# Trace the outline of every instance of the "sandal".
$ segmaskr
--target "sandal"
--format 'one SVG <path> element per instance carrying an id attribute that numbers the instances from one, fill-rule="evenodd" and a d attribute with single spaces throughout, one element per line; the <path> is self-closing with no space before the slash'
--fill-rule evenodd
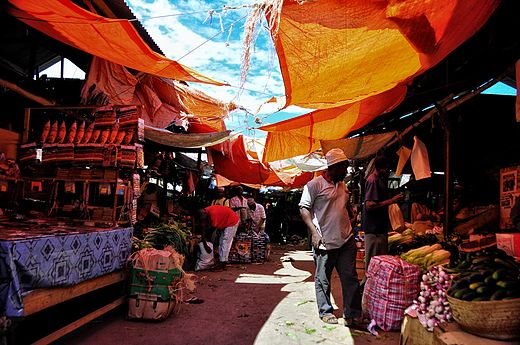
<path id="1" fill-rule="evenodd" d="M 358 327 L 364 325 L 368 325 L 369 321 L 361 316 L 357 317 L 351 318 L 345 318 L 344 321 L 346 327 Z"/>
<path id="2" fill-rule="evenodd" d="M 321 319 L 324 322 L 330 324 L 338 324 L 338 320 L 335 315 L 324 315 L 326 316 L 322 316 Z"/>

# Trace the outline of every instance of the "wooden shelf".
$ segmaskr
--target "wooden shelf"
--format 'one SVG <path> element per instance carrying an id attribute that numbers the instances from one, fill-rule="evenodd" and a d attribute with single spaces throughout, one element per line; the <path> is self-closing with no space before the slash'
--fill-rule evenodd
<path id="1" fill-rule="evenodd" d="M 115 177 L 114 179 L 87 179 L 75 178 L 71 179 L 69 178 L 65 179 L 55 178 L 44 177 L 40 178 L 36 177 L 27 177 L 26 180 L 30 180 L 41 181 L 41 180 L 45 181 L 66 182 L 83 182 L 104 183 L 116 183 Z"/>
<path id="2" fill-rule="evenodd" d="M 23 178 L 16 178 L 4 176 L 0 176 L 0 180 L 11 181 L 17 182 L 19 181 L 23 181 Z"/>

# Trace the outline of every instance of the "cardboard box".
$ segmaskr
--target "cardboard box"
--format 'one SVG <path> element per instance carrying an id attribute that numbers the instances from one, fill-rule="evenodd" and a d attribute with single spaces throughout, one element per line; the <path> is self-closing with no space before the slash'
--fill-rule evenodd
<path id="1" fill-rule="evenodd" d="M 483 235 L 475 234 L 471 234 L 468 240 L 464 240 L 459 246 L 459 250 L 463 252 L 470 252 L 482 250 L 482 249 L 494 246 L 496 245 L 496 238 L 495 234 Z"/>
<path id="2" fill-rule="evenodd" d="M 497 242 L 497 247 L 505 251 L 508 255 L 513 256 L 516 258 L 520 258 L 520 233 L 502 233 L 496 234 Z"/>

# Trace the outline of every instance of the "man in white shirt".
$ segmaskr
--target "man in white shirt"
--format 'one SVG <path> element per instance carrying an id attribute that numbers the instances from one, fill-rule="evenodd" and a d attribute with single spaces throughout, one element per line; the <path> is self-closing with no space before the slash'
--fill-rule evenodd
<path id="1" fill-rule="evenodd" d="M 244 227 L 247 220 L 247 199 L 243 196 L 244 192 L 242 186 L 237 186 L 233 191 L 233 196 L 229 202 L 229 206 L 237 215 L 240 219 L 240 227 Z"/>
<path id="2" fill-rule="evenodd" d="M 359 283 L 355 266 L 356 254 L 356 247 L 347 208 L 348 207 L 349 193 L 343 181 L 346 175 L 348 166 L 348 160 L 343 151 L 338 147 L 327 152 L 326 157 L 328 168 L 322 176 L 312 180 L 305 186 L 299 205 L 302 218 L 310 232 L 315 264 L 315 286 L 319 315 L 322 321 L 332 324 L 337 324 L 338 320 L 334 314 L 330 298 L 331 290 L 331 276 L 335 267 L 341 280 L 344 305 L 343 312 L 346 326 L 350 326 L 361 319 L 361 300 L 359 288 Z"/>
<path id="3" fill-rule="evenodd" d="M 252 229 L 256 234 L 260 233 L 265 232 L 265 227 L 266 217 L 265 208 L 260 204 L 256 203 L 253 197 L 247 197 L 248 213 L 248 217 L 252 223 Z"/>

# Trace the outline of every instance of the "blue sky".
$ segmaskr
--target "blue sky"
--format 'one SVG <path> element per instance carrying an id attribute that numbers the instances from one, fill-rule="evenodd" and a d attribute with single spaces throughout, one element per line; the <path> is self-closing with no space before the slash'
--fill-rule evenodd
<path id="1" fill-rule="evenodd" d="M 233 101 L 255 114 L 264 102 L 273 96 L 284 96 L 284 88 L 277 58 L 269 33 L 262 24 L 259 29 L 247 79 L 244 89 L 237 99 L 237 88 L 240 84 L 241 58 L 243 50 L 244 25 L 251 8 L 243 8 L 236 10 L 221 11 L 224 5 L 232 7 L 255 3 L 255 0 L 229 0 L 225 1 L 185 0 L 178 1 L 158 0 L 127 0 L 128 5 L 166 56 L 192 68 L 212 78 L 229 83 L 231 87 L 210 86 L 191 82 L 192 87 L 202 90 L 212 96 L 225 101 Z M 296 107 L 291 107 L 281 112 L 275 113 L 279 105 L 269 104 L 262 107 L 258 115 L 263 124 L 276 122 L 311 111 Z M 240 130 L 259 126 L 255 121 L 255 116 L 249 115 L 242 111 L 234 111 L 226 122 L 229 129 Z M 266 136 L 258 131 L 246 131 L 249 136 Z M 210 10 L 215 10 L 210 20 L 208 14 Z M 209 42 L 205 41 L 214 36 Z"/>

